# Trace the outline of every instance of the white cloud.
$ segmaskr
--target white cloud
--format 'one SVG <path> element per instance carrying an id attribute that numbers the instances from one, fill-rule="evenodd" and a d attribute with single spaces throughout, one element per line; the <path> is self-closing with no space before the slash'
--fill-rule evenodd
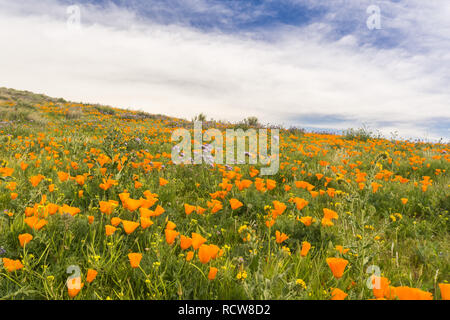
<path id="1" fill-rule="evenodd" d="M 66 28 L 66 8 L 50 0 L 35 2 L 21 2 L 0 0 L 0 37 L 2 44 L 0 51 L 0 85 L 39 92 L 72 100 L 143 109 L 149 112 L 189 118 L 200 112 L 217 119 L 240 120 L 247 116 L 256 115 L 264 122 L 314 126 L 302 120 L 302 115 L 315 114 L 322 116 L 338 114 L 351 120 L 344 122 L 327 123 L 329 128 L 344 129 L 342 125 L 360 126 L 364 122 L 375 126 L 386 134 L 396 129 L 402 137 L 450 138 L 450 132 L 427 127 L 427 118 L 450 119 L 449 64 L 448 44 L 438 44 L 440 40 L 450 35 L 443 13 L 450 7 L 426 6 L 422 14 L 411 12 L 401 6 L 403 16 L 388 22 L 395 26 L 410 25 L 418 16 L 424 49 L 415 53 L 408 49 L 408 44 L 392 49 L 381 50 L 369 45 L 359 45 L 361 34 L 349 35 L 332 42 L 325 35 L 333 30 L 332 22 L 327 20 L 299 28 L 279 29 L 272 32 L 276 41 L 259 41 L 240 34 L 222 34 L 218 32 L 202 32 L 185 26 L 167 25 L 145 22 L 133 13 L 111 5 L 103 10 L 94 6 L 82 6 L 82 30 L 78 33 Z M 433 22 L 426 20 L 436 13 L 445 35 L 433 31 Z M 402 27 L 408 41 L 415 38 L 414 32 Z M 191 1 L 202 11 L 207 10 L 203 1 Z"/>

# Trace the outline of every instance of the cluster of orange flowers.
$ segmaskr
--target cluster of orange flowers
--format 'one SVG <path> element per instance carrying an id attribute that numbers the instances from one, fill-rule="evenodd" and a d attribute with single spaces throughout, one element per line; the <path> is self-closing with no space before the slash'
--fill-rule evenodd
<path id="1" fill-rule="evenodd" d="M 373 293 L 376 299 L 381 300 L 391 299 L 408 300 L 433 300 L 433 294 L 422 290 L 417 288 L 413 288 L 406 286 L 402 286 L 394 287 L 390 285 L 390 282 L 388 278 L 373 275 L 371 280 L 373 287 Z M 441 283 L 439 286 L 441 292 L 441 296 L 443 300 L 450 300 L 450 284 Z"/>

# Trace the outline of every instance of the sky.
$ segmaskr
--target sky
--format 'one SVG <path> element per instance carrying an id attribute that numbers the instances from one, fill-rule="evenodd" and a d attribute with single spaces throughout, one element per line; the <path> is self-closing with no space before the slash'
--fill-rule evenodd
<path id="1" fill-rule="evenodd" d="M 72 1 L 65 0 L 0 0 L 0 86 L 31 91 L 78 102 L 99 103 L 189 119 L 201 112 L 217 120 L 239 121 L 254 115 L 264 124 L 295 126 L 317 131 L 334 131 L 364 126 L 389 138 L 418 139 L 427 141 L 450 140 L 450 0 L 377 1 L 373 0 L 131 0 Z"/>

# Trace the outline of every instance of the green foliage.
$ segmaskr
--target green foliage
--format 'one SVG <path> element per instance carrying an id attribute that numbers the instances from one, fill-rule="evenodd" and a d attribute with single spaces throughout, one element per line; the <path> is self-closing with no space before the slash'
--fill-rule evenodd
<path id="1" fill-rule="evenodd" d="M 105 106 L 99 105 L 95 105 L 94 108 L 99 112 L 102 114 L 109 115 L 115 115 L 116 113 L 116 112 L 113 108 Z"/>
<path id="2" fill-rule="evenodd" d="M 250 127 L 258 127 L 260 125 L 257 117 L 252 116 L 247 118 L 243 120 L 244 124 Z"/>
<path id="3" fill-rule="evenodd" d="M 348 140 L 357 140 L 366 142 L 367 140 L 371 139 L 380 138 L 380 136 L 378 136 L 366 126 L 357 129 L 351 128 L 344 131 L 344 138 Z"/>
<path id="4" fill-rule="evenodd" d="M 65 115 L 66 119 L 70 120 L 79 119 L 83 116 L 83 113 L 81 108 L 79 107 L 71 107 L 73 108 L 69 108 Z"/>
<path id="5" fill-rule="evenodd" d="M 34 122 L 38 124 L 43 124 L 47 122 L 40 114 L 33 105 L 23 101 L 19 101 L 13 106 L 0 106 L 0 121 L 16 122 L 23 123 L 29 123 Z"/>
<path id="6" fill-rule="evenodd" d="M 193 123 L 194 121 L 205 122 L 207 118 L 205 114 L 201 113 L 197 115 L 192 119 Z"/>

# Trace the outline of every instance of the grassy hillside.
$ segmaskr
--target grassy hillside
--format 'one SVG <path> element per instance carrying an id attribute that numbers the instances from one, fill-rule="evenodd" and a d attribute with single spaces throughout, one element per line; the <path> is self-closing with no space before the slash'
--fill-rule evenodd
<path id="1" fill-rule="evenodd" d="M 37 94 L 27 91 L 22 91 L 8 88 L 0 87 L 0 103 L 11 102 L 22 102 L 31 104 L 44 103 L 52 102 L 55 103 L 63 103 L 67 101 L 61 98 L 55 99 L 57 98 L 52 98 L 42 94 Z"/>
<path id="2" fill-rule="evenodd" d="M 449 145 L 378 139 L 360 134 L 344 136 L 303 132 L 293 129 L 280 131 L 280 170 L 275 176 L 260 176 L 260 165 L 176 165 L 171 162 L 171 133 L 178 127 L 192 128 L 192 123 L 179 119 L 104 106 L 75 103 L 30 93 L 0 88 L 0 299 L 305 299 L 442 298 L 450 279 L 450 251 L 449 214 L 450 208 Z M 210 122 L 209 126 L 223 130 L 234 125 Z M 257 125 L 255 119 L 238 124 L 244 128 Z M 372 280 L 381 281 L 375 290 L 368 286 Z M 371 277 L 374 271 L 380 271 L 379 277 Z"/>

